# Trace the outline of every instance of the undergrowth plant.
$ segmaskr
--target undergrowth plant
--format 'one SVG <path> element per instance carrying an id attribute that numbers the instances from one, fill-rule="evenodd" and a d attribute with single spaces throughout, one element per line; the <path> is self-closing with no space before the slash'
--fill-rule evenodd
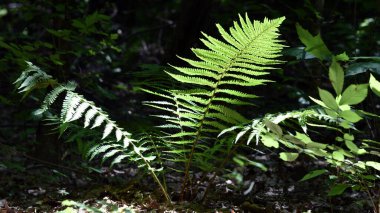
<path id="1" fill-rule="evenodd" d="M 204 171 L 213 171 L 213 167 L 223 167 L 232 157 L 235 144 L 230 140 L 217 140 L 216 135 L 221 131 L 229 126 L 247 122 L 248 120 L 230 106 L 253 105 L 249 100 L 257 96 L 245 92 L 239 87 L 251 87 L 264 84 L 271 81 L 261 78 L 282 61 L 277 60 L 283 47 L 278 38 L 278 27 L 285 18 L 280 18 L 272 20 L 266 19 L 262 22 L 257 21 L 251 22 L 248 16 L 243 17 L 239 16 L 239 22 L 234 22 L 234 26 L 227 33 L 220 25 L 216 25 L 223 39 L 219 40 L 205 34 L 202 41 L 208 49 L 192 49 L 199 61 L 183 58 L 191 67 L 173 67 L 176 71 L 167 73 L 179 82 L 191 84 L 192 88 L 186 89 L 177 88 L 158 92 L 147 91 L 158 95 L 167 99 L 162 101 L 149 101 L 144 104 L 169 112 L 169 115 L 160 114 L 155 116 L 166 119 L 166 124 L 159 126 L 168 130 L 154 140 L 147 143 L 146 137 L 132 139 L 129 133 L 121 128 L 111 120 L 103 110 L 74 91 L 74 83 L 60 84 L 55 81 L 49 85 L 55 88 L 46 96 L 40 109 L 35 114 L 45 113 L 61 93 L 65 93 L 60 116 L 60 122 L 64 124 L 70 122 L 80 120 L 84 123 L 84 127 L 96 128 L 101 127 L 103 133 L 102 142 L 94 146 L 89 152 L 89 159 L 103 153 L 103 159 L 114 158 L 111 164 L 117 163 L 126 158 L 136 162 L 149 171 L 162 190 L 167 200 L 170 201 L 166 189 L 156 175 L 157 170 L 151 166 L 151 162 L 157 157 L 151 153 L 161 153 L 162 160 L 184 163 L 183 169 L 172 168 L 184 173 L 181 198 L 192 196 L 191 172 L 194 168 L 193 162 Z M 46 87 L 45 82 L 51 81 L 51 77 L 32 64 L 28 62 L 29 69 L 16 81 L 18 89 L 22 92 L 29 92 L 37 87 Z M 151 144 L 162 140 L 159 146 Z M 153 147 L 155 152 L 146 151 Z M 112 139 L 108 139 L 112 132 L 114 133 Z M 159 165 L 165 166 L 165 162 Z"/>
<path id="2" fill-rule="evenodd" d="M 115 123 L 102 109 L 75 92 L 75 83 L 60 84 L 50 76 L 28 61 L 28 68 L 15 82 L 19 91 L 28 93 L 35 89 L 44 88 L 49 86 L 53 88 L 45 97 L 40 108 L 34 114 L 43 114 L 50 110 L 59 96 L 65 96 L 60 111 L 59 121 L 63 126 L 71 122 L 82 123 L 84 128 L 101 129 L 102 136 L 99 143 L 90 148 L 87 155 L 90 160 L 99 155 L 104 160 L 110 160 L 112 165 L 127 159 L 135 163 L 150 174 L 159 186 L 167 201 L 171 200 L 165 182 L 165 173 L 178 172 L 184 175 L 181 185 L 180 199 L 194 199 L 199 192 L 199 187 L 193 173 L 200 171 L 206 174 L 212 173 L 211 178 L 207 178 L 208 184 L 200 199 L 204 200 L 217 174 L 222 172 L 225 167 L 235 159 L 248 162 L 265 170 L 261 164 L 251 161 L 240 153 L 241 148 L 261 144 L 269 148 L 280 149 L 279 157 L 286 161 L 295 161 L 301 153 L 316 159 L 320 158 L 337 168 L 341 169 L 352 177 L 359 174 L 364 178 L 380 178 L 370 168 L 380 170 L 380 163 L 374 157 L 379 157 L 378 142 L 368 138 L 358 141 L 356 136 L 358 131 L 354 125 L 361 120 L 373 118 L 378 116 L 354 107 L 365 100 L 368 92 L 368 84 L 351 84 L 344 89 L 344 71 L 338 61 L 347 61 L 345 53 L 335 56 L 325 49 L 317 51 L 321 46 L 321 42 L 299 26 L 297 28 L 299 33 L 307 37 L 307 50 L 324 60 L 324 52 L 330 54 L 331 64 L 328 75 L 336 95 L 332 95 L 328 90 L 319 88 L 320 99 L 311 98 L 317 105 L 294 111 L 267 115 L 251 120 L 246 118 L 240 110 L 244 107 L 254 108 L 252 100 L 258 97 L 250 92 L 256 87 L 272 81 L 263 77 L 283 61 L 278 59 L 284 46 L 279 38 L 278 28 L 285 18 L 251 22 L 247 15 L 243 19 L 241 15 L 228 32 L 218 24 L 217 27 L 222 39 L 217 39 L 203 33 L 202 43 L 208 48 L 204 49 L 196 48 L 192 50 L 198 60 L 180 58 L 189 65 L 185 67 L 172 66 L 173 70 L 166 71 L 172 78 L 182 85 L 171 89 L 154 90 L 145 89 L 145 91 L 158 96 L 161 100 L 144 102 L 145 105 L 158 109 L 160 113 L 152 115 L 166 122 L 159 126 L 159 134 L 137 134 L 133 136 Z M 328 143 L 312 138 L 319 132 L 315 129 L 330 130 L 336 135 L 335 141 Z M 369 85 L 376 95 L 380 95 L 380 84 L 372 75 Z M 335 185 L 341 187 L 337 190 L 354 185 L 347 185 L 348 181 L 344 180 Z M 324 173 L 315 172 L 305 176 L 305 180 Z M 333 187 L 331 194 L 337 194 Z M 225 133 L 234 133 L 230 137 Z"/>
<path id="3" fill-rule="evenodd" d="M 62 105 L 59 121 L 63 124 L 81 119 L 84 128 L 89 128 L 93 129 L 99 126 L 102 130 L 102 142 L 95 145 L 90 149 L 87 155 L 90 161 L 97 155 L 102 155 L 103 161 L 113 157 L 111 165 L 119 163 L 124 159 L 128 159 L 136 163 L 148 171 L 160 187 L 166 199 L 170 202 L 170 198 L 164 187 L 156 174 L 156 169 L 151 166 L 150 161 L 154 160 L 155 156 L 151 152 L 147 152 L 148 148 L 142 139 L 138 141 L 131 138 L 131 134 L 120 127 L 112 120 L 109 117 L 107 113 L 100 108 L 96 106 L 94 102 L 89 101 L 74 91 L 76 83 L 70 82 L 64 85 L 59 83 L 40 69 L 27 61 L 28 67 L 23 73 L 15 82 L 18 89 L 22 92 L 29 92 L 37 88 L 42 88 L 54 85 L 54 89 L 47 94 L 44 99 L 40 108 L 33 113 L 40 114 L 45 112 L 56 100 L 61 93 L 65 95 Z"/>
<path id="4" fill-rule="evenodd" d="M 282 62 L 277 59 L 283 47 L 278 38 L 278 28 L 285 18 L 270 20 L 266 19 L 262 22 L 254 21 L 252 24 L 249 18 L 239 16 L 239 22 L 234 22 L 234 26 L 227 33 L 218 23 L 217 27 L 223 39 L 219 40 L 205 34 L 201 40 L 208 49 L 192 49 L 198 60 L 182 58 L 191 67 L 182 67 L 172 66 L 176 71 L 166 72 L 176 80 L 189 86 L 189 89 L 181 89 L 167 90 L 163 93 L 154 93 L 160 96 L 165 97 L 167 101 L 160 101 L 146 102 L 146 104 L 169 112 L 169 115 L 154 115 L 166 119 L 166 125 L 161 126 L 167 135 L 163 137 L 167 143 L 171 144 L 169 152 L 176 153 L 173 160 L 180 160 L 184 162 L 183 172 L 184 176 L 181 195 L 182 199 L 185 195 L 192 196 L 190 192 L 191 186 L 191 174 L 193 162 L 199 168 L 208 172 L 213 171 L 215 167 L 219 168 L 224 166 L 226 159 L 230 160 L 235 144 L 230 140 L 219 140 L 215 138 L 218 133 L 229 126 L 244 123 L 249 121 L 236 110 L 236 106 L 253 105 L 250 99 L 258 97 L 253 94 L 245 93 L 243 87 L 252 87 L 264 84 L 271 81 L 262 77 L 275 68 L 272 66 Z"/>
<path id="5" fill-rule="evenodd" d="M 333 196 L 339 195 L 349 188 L 366 192 L 370 198 L 370 202 L 376 213 L 379 193 L 375 191 L 377 182 L 380 178 L 379 148 L 380 142 L 375 140 L 371 134 L 357 128 L 358 124 L 364 120 L 369 124 L 368 119 L 380 119 L 378 115 L 363 110 L 358 107 L 367 97 L 370 88 L 376 96 L 380 96 L 380 84 L 372 74 L 366 83 L 345 85 L 345 72 L 339 61 L 349 61 L 348 56 L 344 53 L 333 56 L 319 36 L 313 36 L 307 31 L 297 24 L 297 31 L 307 50 L 320 60 L 330 60 L 330 66 L 327 74 L 335 95 L 326 89 L 318 88 L 319 98 L 309 97 L 316 105 L 303 109 L 266 115 L 260 118 L 253 119 L 249 124 L 230 127 L 222 131 L 219 136 L 232 132 L 235 137 L 235 141 L 245 140 L 248 145 L 253 141 L 256 145 L 260 143 L 267 147 L 281 150 L 278 155 L 282 160 L 290 162 L 295 161 L 302 153 L 314 159 L 323 159 L 333 168 L 339 171 L 339 175 L 330 174 L 330 178 L 333 183 L 328 195 Z M 328 173 L 326 169 L 308 172 L 301 181 L 307 180 Z M 335 140 L 327 143 L 321 139 L 322 134 L 328 132 Z"/>

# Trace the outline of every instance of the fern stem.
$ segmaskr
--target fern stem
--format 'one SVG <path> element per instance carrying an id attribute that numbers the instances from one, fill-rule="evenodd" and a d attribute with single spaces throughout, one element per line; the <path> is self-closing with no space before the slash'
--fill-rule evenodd
<path id="1" fill-rule="evenodd" d="M 226 163 L 227 163 L 231 156 L 237 149 L 239 147 L 243 144 L 242 143 L 241 141 L 240 143 L 236 144 L 235 145 L 232 149 L 231 148 L 227 155 L 222 162 L 216 169 L 213 175 L 208 182 L 208 184 L 203 195 L 202 200 L 201 198 L 201 203 L 203 203 L 204 202 L 206 198 L 210 188 L 214 181 L 219 170 L 224 167 Z"/>
<path id="2" fill-rule="evenodd" d="M 161 190 L 164 195 L 167 202 L 167 203 L 171 204 L 171 200 L 169 194 L 168 195 L 167 191 L 164 186 L 161 182 L 158 177 L 154 171 L 154 170 L 150 165 L 149 163 L 145 158 L 139 151 L 134 152 L 142 159 L 147 167 L 147 168 L 150 172 L 153 178 L 159 186 Z M 133 143 L 130 144 L 133 146 L 134 150 L 138 150 L 137 146 Z"/>
<path id="3" fill-rule="evenodd" d="M 161 156 L 161 155 L 158 150 L 156 144 L 153 139 L 152 137 L 153 136 L 149 134 L 149 138 L 152 142 L 154 146 L 155 151 L 157 155 L 158 160 L 162 168 L 163 166 L 164 168 L 163 162 Z M 166 183 L 165 172 L 162 176 L 162 180 L 163 184 L 162 184 L 164 188 L 166 193 L 167 193 L 167 187 Z"/>

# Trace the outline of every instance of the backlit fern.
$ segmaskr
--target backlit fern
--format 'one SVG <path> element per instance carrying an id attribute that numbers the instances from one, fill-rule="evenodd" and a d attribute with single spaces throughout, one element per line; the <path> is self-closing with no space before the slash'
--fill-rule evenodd
<path id="1" fill-rule="evenodd" d="M 234 26 L 230 28 L 228 33 L 217 23 L 217 28 L 224 40 L 219 40 L 203 33 L 204 37 L 201 41 L 208 49 L 195 48 L 191 50 L 199 60 L 180 58 L 190 65 L 189 67 L 171 66 L 177 71 L 166 72 L 176 80 L 182 83 L 193 85 L 194 89 L 180 90 L 171 90 L 161 96 L 165 97 L 168 101 L 152 102 L 147 102 L 148 105 L 171 112 L 171 116 L 156 115 L 167 120 L 167 124 L 162 127 L 179 129 L 174 133 L 169 133 L 167 137 L 168 142 L 178 144 L 177 153 L 180 159 L 185 159 L 184 171 L 185 175 L 183 191 L 188 183 L 190 169 L 194 156 L 202 157 L 202 153 L 214 147 L 213 142 L 207 142 L 209 137 L 232 125 L 244 123 L 249 121 L 231 106 L 253 105 L 250 99 L 258 97 L 253 94 L 243 92 L 243 88 L 261 85 L 271 81 L 263 78 L 270 70 L 274 69 L 274 65 L 282 62 L 277 59 L 283 47 L 278 38 L 278 28 L 283 21 L 284 17 L 271 20 L 265 18 L 263 22 L 256 21 L 252 23 L 246 14 L 245 18 L 239 16 L 239 22 L 234 22 Z M 214 153 L 214 157 L 218 156 Z"/>

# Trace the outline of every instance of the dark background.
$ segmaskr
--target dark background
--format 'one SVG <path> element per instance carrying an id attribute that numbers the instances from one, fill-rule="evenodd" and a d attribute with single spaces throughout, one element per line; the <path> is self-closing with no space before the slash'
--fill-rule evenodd
<path id="1" fill-rule="evenodd" d="M 193 58 L 190 48 L 201 46 L 201 32 L 220 38 L 214 23 L 219 23 L 226 28 L 241 14 L 247 13 L 251 19 L 261 20 L 265 17 L 274 18 L 285 16 L 286 20 L 280 29 L 284 43 L 289 47 L 284 50 L 282 59 L 288 61 L 269 77 L 277 82 L 267 87 L 258 89 L 257 93 L 265 98 L 257 100 L 258 107 L 246 113 L 249 118 L 267 113 L 300 108 L 309 105 L 301 101 L 317 94 L 317 86 L 327 86 L 327 73 L 322 67 L 327 65 L 313 58 L 308 59 L 302 50 L 303 46 L 296 33 L 295 24 L 299 23 L 314 35 L 320 33 L 325 43 L 334 54 L 345 52 L 352 60 L 342 65 L 346 68 L 351 67 L 358 63 L 368 63 L 354 58 L 361 56 L 380 57 L 380 0 L 374 0 L 232 0 L 116 0 L 112 1 L 90 0 L 1 0 L 0 5 L 0 149 L 4 155 L 0 157 L 0 167 L 3 172 L 10 168 L 18 172 L 23 172 L 27 169 L 23 160 L 15 161 L 21 153 L 27 152 L 48 161 L 59 162 L 68 147 L 72 153 L 81 154 L 76 144 L 62 145 L 55 135 L 46 136 L 46 125 L 30 114 L 38 107 L 44 92 L 40 92 L 22 100 L 22 95 L 16 93 L 13 83 L 26 66 L 25 61 L 30 61 L 62 82 L 73 80 L 79 84 L 78 91 L 110 113 L 112 118 L 129 131 L 136 132 L 147 129 L 158 121 L 148 116 L 151 109 L 142 106 L 141 101 L 154 99 L 140 90 L 140 88 L 152 87 L 169 88 L 173 83 L 164 72 L 170 64 L 179 65 L 183 63 L 176 56 Z M 379 77 L 380 71 L 380 63 L 371 63 L 370 68 L 357 65 L 361 71 L 369 69 Z M 366 77 L 356 75 L 347 81 L 359 82 Z M 0 194 L 6 196 L 8 192 L 5 185 Z M 3 182 L 7 182 L 9 187 L 14 187 L 3 175 Z M 41 146 L 44 140 L 56 142 Z M 369 108 L 377 110 L 375 102 Z"/>

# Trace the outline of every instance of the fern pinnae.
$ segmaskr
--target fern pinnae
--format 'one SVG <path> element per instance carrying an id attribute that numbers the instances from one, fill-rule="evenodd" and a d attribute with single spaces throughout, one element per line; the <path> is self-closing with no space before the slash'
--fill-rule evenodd
<path id="1" fill-rule="evenodd" d="M 36 113 L 34 114 L 41 114 L 48 110 L 49 107 L 55 102 L 59 95 L 67 91 L 71 91 L 75 89 L 76 85 L 74 82 L 68 82 L 68 83 L 63 85 L 59 85 L 56 87 L 46 95 L 42 104 L 38 110 L 34 112 Z"/>
<path id="2" fill-rule="evenodd" d="M 88 127 L 90 124 L 90 123 L 94 118 L 97 113 L 97 110 L 93 108 L 89 109 L 85 114 L 84 128 Z"/>
<path id="3" fill-rule="evenodd" d="M 68 122 L 74 115 L 78 106 L 81 104 L 81 100 L 83 100 L 79 96 L 72 92 L 68 92 L 71 93 L 73 93 L 70 100 L 69 99 L 69 104 L 67 110 L 65 110 L 66 112 L 64 122 Z"/>
<path id="4" fill-rule="evenodd" d="M 71 121 L 70 122 L 77 120 L 82 117 L 84 112 L 90 107 L 90 104 L 87 102 L 84 102 L 80 103 L 72 117 L 67 121 Z"/>
<path id="5" fill-rule="evenodd" d="M 252 27 L 247 16 L 245 21 L 239 15 L 240 25 L 236 21 L 228 34 L 220 25 L 216 25 L 219 31 L 227 43 L 218 40 L 204 34 L 205 38 L 202 41 L 210 50 L 196 48 L 192 49 L 195 54 L 201 61 L 196 61 L 188 59 L 183 59 L 197 69 L 187 68 L 177 68 L 179 74 L 167 73 L 179 82 L 200 85 L 209 91 L 209 95 L 204 99 L 199 98 L 194 94 L 189 94 L 188 100 L 197 100 L 197 104 L 187 106 L 180 102 L 181 107 L 190 108 L 196 112 L 200 112 L 202 116 L 198 121 L 198 128 L 193 137 L 193 143 L 185 167 L 185 179 L 183 184 L 183 191 L 188 179 L 188 173 L 195 149 L 203 129 L 212 132 L 213 128 L 204 127 L 206 121 L 210 119 L 215 119 L 229 123 L 236 122 L 225 117 L 220 113 L 214 113 L 212 107 L 215 102 L 220 102 L 224 105 L 240 105 L 251 104 L 248 102 L 240 100 L 242 94 L 230 92 L 229 94 L 237 98 L 223 97 L 218 90 L 222 87 L 230 85 L 239 86 L 255 86 L 263 84 L 270 81 L 261 79 L 257 79 L 250 76 L 261 76 L 267 74 L 265 70 L 273 68 L 266 66 L 281 63 L 275 60 L 282 46 L 277 39 L 277 28 L 284 18 L 280 18 L 272 21 L 265 19 L 263 23 L 257 22 Z M 270 44 L 265 41 L 270 39 Z M 202 72 L 206 76 L 201 76 Z M 265 43 L 261 46 L 260 42 Z M 194 73 L 189 74 L 192 70 Z M 189 98 L 192 96 L 197 98 Z"/>
<path id="6" fill-rule="evenodd" d="M 100 126 L 104 123 L 105 120 L 106 122 L 106 118 L 103 114 L 99 114 L 98 111 L 94 120 L 94 122 L 92 126 L 89 128 L 93 129 Z"/>
<path id="7" fill-rule="evenodd" d="M 115 126 L 112 122 L 110 122 L 106 124 L 103 132 L 102 140 L 106 138 L 107 136 L 111 134 L 112 131 L 114 130 Z"/>
<path id="8" fill-rule="evenodd" d="M 74 93 L 70 92 L 67 92 L 62 105 L 60 116 L 60 120 L 64 123 L 66 116 L 68 108 L 69 110 L 70 104 L 72 102 L 70 102 L 74 96 Z"/>
<path id="9" fill-rule="evenodd" d="M 209 70 L 204 69 L 190 68 L 182 67 L 170 66 L 172 67 L 178 71 L 184 74 L 186 74 L 190 76 L 198 76 L 211 78 L 216 80 L 218 77 L 217 73 L 214 72 Z"/>

